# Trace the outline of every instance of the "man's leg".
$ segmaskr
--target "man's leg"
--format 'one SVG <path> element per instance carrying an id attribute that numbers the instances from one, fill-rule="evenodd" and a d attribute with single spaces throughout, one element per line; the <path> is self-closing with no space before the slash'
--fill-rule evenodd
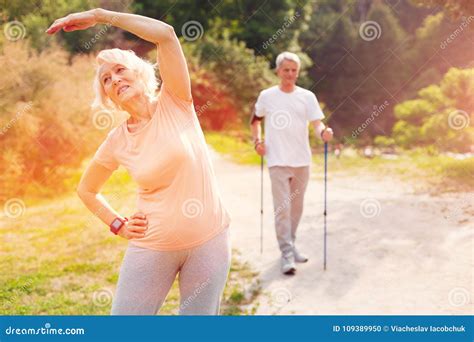
<path id="1" fill-rule="evenodd" d="M 304 197 L 309 177 L 310 171 L 310 167 L 299 167 L 297 168 L 293 168 L 293 176 L 290 181 L 291 199 L 292 197 L 291 206 L 291 223 L 292 227 L 291 232 L 293 245 L 293 249 L 295 261 L 300 263 L 304 263 L 308 261 L 308 257 L 300 252 L 296 247 L 295 241 L 297 229 L 303 212 L 304 202 Z"/>
<path id="2" fill-rule="evenodd" d="M 309 166 L 307 167 L 302 167 L 292 168 L 293 174 L 290 180 L 291 211 L 291 233 L 293 245 L 295 243 L 296 237 L 296 232 L 303 212 L 304 202 L 304 197 L 308 182 L 309 178 L 310 170 Z"/>
<path id="3" fill-rule="evenodd" d="M 273 166 L 269 168 L 272 185 L 273 205 L 275 220 L 275 228 L 278 242 L 282 255 L 286 256 L 293 253 L 293 242 L 291 238 L 291 222 L 290 191 L 290 178 L 291 174 L 288 167 L 278 166 Z"/>
<path id="4" fill-rule="evenodd" d="M 275 226 L 278 243 L 283 257 L 292 257 L 293 251 L 293 244 L 291 234 L 291 228 L 290 185 L 290 180 L 291 174 L 288 167 L 275 166 L 269 168 L 270 177 L 271 179 L 275 221 Z"/>

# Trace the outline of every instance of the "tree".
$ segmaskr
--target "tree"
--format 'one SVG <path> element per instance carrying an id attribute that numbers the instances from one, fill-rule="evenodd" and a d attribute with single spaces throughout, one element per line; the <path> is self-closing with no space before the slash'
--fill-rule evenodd
<path id="1" fill-rule="evenodd" d="M 210 1 L 205 0 L 189 1 L 183 1 L 165 0 L 161 1 L 145 0 L 138 0 L 133 3 L 134 12 L 148 16 L 161 19 L 173 26 L 178 35 L 182 35 L 187 25 L 194 21 L 194 25 L 202 34 L 215 36 L 221 38 L 224 32 L 232 39 L 244 41 L 247 47 L 253 49 L 257 55 L 262 55 L 273 61 L 277 53 L 287 49 L 294 41 L 300 29 L 310 20 L 309 13 L 310 8 L 308 0 L 293 1 L 289 0 L 277 1 L 264 1 L 232 0 Z"/>
<path id="2" fill-rule="evenodd" d="M 56 19 L 67 15 L 74 12 L 83 11 L 98 7 L 101 1 L 97 0 L 80 0 L 70 1 L 66 0 L 44 1 L 26 0 L 21 2 L 4 0 L 2 6 L 2 15 L 6 24 L 13 21 L 20 22 L 16 27 L 15 34 L 22 34 L 25 38 L 30 40 L 30 44 L 37 50 L 41 51 L 51 46 L 51 42 L 61 42 L 61 45 L 66 47 L 68 51 L 76 53 L 100 49 L 109 43 L 117 29 L 100 25 L 90 29 L 65 33 L 61 32 L 53 37 L 49 36 L 44 32 L 49 25 Z M 120 11 L 128 11 L 128 5 L 127 0 L 112 2 L 105 7 L 109 9 Z"/>
<path id="3" fill-rule="evenodd" d="M 471 120 L 474 109 L 474 101 L 471 95 L 474 91 L 474 69 L 464 69 L 452 68 L 445 75 L 439 85 L 431 85 L 422 89 L 418 93 L 418 98 L 398 104 L 395 108 L 395 115 L 398 120 L 393 129 L 393 139 L 399 145 L 406 148 L 412 148 L 416 146 L 433 146 L 438 150 L 468 152 L 474 137 L 474 129 Z"/>
<path id="4" fill-rule="evenodd" d="M 471 0 L 410 0 L 415 4 L 420 6 L 431 7 L 440 6 L 442 7 L 455 18 L 458 18 L 462 15 L 474 15 L 474 2 Z"/>

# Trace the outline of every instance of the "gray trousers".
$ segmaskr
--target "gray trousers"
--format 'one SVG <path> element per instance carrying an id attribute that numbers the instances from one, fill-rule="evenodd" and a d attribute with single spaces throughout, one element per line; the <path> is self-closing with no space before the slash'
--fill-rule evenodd
<path id="1" fill-rule="evenodd" d="M 283 257 L 288 257 L 293 255 L 295 241 L 297 228 L 303 212 L 304 196 L 307 187 L 310 171 L 310 166 L 298 167 L 274 166 L 269 168 L 269 172 L 271 180 L 274 209 L 275 226 L 278 243 Z"/>
<path id="2" fill-rule="evenodd" d="M 178 273 L 179 275 L 180 307 L 179 315 L 219 315 L 221 296 L 225 286 L 231 262 L 231 248 L 229 238 L 229 229 L 227 228 L 215 237 L 201 245 L 193 248 L 175 251 L 158 251 L 135 246 L 131 242 L 127 250 L 120 271 L 116 293 L 112 305 L 111 315 L 155 315 L 162 305 Z"/>

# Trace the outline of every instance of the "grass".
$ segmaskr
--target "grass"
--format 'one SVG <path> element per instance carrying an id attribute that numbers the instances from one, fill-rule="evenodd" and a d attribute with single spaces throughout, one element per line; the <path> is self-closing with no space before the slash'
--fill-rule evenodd
<path id="1" fill-rule="evenodd" d="M 345 149 L 342 156 L 337 159 L 333 153 L 328 154 L 329 170 L 334 173 L 350 176 L 355 173 L 366 174 L 388 177 L 396 177 L 404 181 L 412 183 L 419 190 L 437 193 L 455 191 L 469 191 L 474 189 L 474 162 L 473 158 L 458 160 L 448 156 L 430 154 L 423 150 L 404 151 L 399 154 L 396 159 L 386 159 L 381 156 L 376 156 L 370 159 L 364 157 L 355 150 L 351 149 Z M 259 165 L 261 159 L 254 151 L 249 132 L 228 132 L 224 133 L 206 132 L 206 140 L 216 151 L 222 154 L 232 161 L 240 164 Z M 323 175 L 323 150 L 320 142 L 313 151 L 313 175 Z M 310 145 L 315 146 L 314 142 Z"/>
<path id="2" fill-rule="evenodd" d="M 53 199 L 21 198 L 25 205 L 23 214 L 17 218 L 3 217 L 0 226 L 0 238 L 2 242 L 0 253 L 0 314 L 10 315 L 108 315 L 111 307 L 112 296 L 117 282 L 119 269 L 126 247 L 127 241 L 110 234 L 104 224 L 89 212 L 72 191 Z M 254 311 L 252 304 L 253 297 L 249 299 L 245 291 L 253 281 L 256 275 L 248 265 L 240 262 L 238 256 L 234 253 L 230 275 L 223 295 L 222 313 L 231 315 L 250 314 Z M 114 208 L 126 215 L 131 214 L 135 204 L 135 186 L 126 171 L 120 168 L 105 185 L 103 193 Z M 179 292 L 176 280 L 159 314 L 177 314 L 179 306 Z M 72 189 L 79 179 L 80 174 L 76 174 L 69 180 Z"/>
<path id="3" fill-rule="evenodd" d="M 207 143 L 211 145 L 215 150 L 225 156 L 228 156 L 233 161 L 240 164 L 260 164 L 260 158 L 254 151 L 249 132 L 232 132 L 224 133 L 226 134 L 215 132 L 206 132 L 205 135 Z"/>

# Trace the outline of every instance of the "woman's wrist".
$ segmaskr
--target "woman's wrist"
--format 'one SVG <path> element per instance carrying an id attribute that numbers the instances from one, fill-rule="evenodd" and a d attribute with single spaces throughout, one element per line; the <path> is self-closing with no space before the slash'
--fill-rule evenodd
<path id="1" fill-rule="evenodd" d="M 93 9 L 93 13 L 96 19 L 97 23 L 104 24 L 112 24 L 112 18 L 115 16 L 111 14 L 113 13 L 113 12 L 100 8 L 95 8 L 97 9 Z"/>

